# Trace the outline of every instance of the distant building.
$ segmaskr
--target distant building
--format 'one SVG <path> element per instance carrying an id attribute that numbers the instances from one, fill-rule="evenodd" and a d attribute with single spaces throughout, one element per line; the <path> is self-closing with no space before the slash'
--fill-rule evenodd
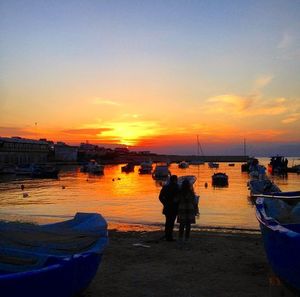
<path id="1" fill-rule="evenodd" d="M 80 153 L 85 155 L 87 157 L 94 158 L 101 157 L 106 155 L 108 151 L 109 150 L 103 147 L 99 147 L 98 145 L 95 145 L 87 143 L 81 143 L 78 149 Z"/>
<path id="2" fill-rule="evenodd" d="M 49 152 L 49 143 L 45 141 L 40 141 L 22 138 L 20 137 L 10 137 L 12 138 L 4 137 L 0 137 L 0 164 L 12 164 L 16 165 L 20 164 L 39 163 L 46 163 Z"/>
<path id="3" fill-rule="evenodd" d="M 54 144 L 54 157 L 55 161 L 63 161 L 70 162 L 77 161 L 78 153 L 78 147 L 74 146 L 66 145 L 65 143 L 61 142 L 57 142 L 57 144 Z"/>
<path id="4" fill-rule="evenodd" d="M 129 149 L 126 147 L 116 147 L 114 150 L 115 152 L 121 154 L 125 154 L 129 153 Z"/>

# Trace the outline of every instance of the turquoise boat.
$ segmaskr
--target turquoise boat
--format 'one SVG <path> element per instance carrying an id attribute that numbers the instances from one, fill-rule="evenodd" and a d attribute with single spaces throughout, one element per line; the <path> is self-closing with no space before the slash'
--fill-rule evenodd
<path id="1" fill-rule="evenodd" d="M 273 271 L 286 285 L 294 290 L 299 294 L 300 292 L 300 207 L 300 194 L 299 190 L 294 192 L 286 192 L 272 193 L 272 195 L 262 195 L 256 199 L 256 216 L 260 225 L 265 251 L 270 265 Z"/>
<path id="2" fill-rule="evenodd" d="M 44 225 L 35 225 L 23 223 L 16 223 L 0 222 L 0 297 L 17 297 L 22 296 L 41 297 L 71 297 L 79 294 L 86 289 L 96 273 L 99 265 L 101 261 L 104 249 L 108 241 L 107 228 L 107 224 L 105 220 L 100 214 L 88 213 L 77 213 L 73 219 L 59 223 Z"/>

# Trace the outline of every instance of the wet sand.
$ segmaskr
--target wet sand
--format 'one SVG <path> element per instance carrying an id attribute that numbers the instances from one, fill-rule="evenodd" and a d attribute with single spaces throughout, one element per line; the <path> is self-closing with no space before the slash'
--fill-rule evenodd
<path id="1" fill-rule="evenodd" d="M 109 235 L 110 241 L 103 256 L 102 262 L 96 276 L 88 289 L 84 292 L 83 296 L 88 297 L 117 296 L 128 297 L 136 296 L 143 297 L 154 296 L 158 297 L 169 296 L 191 297 L 196 296 L 206 297 L 217 296 L 262 297 L 271 296 L 269 282 L 270 271 L 264 251 L 260 234 L 250 234 L 241 232 L 201 231 L 192 231 L 191 243 L 181 249 L 177 242 L 167 242 L 161 239 L 163 231 L 133 231 L 125 232 L 110 230 Z"/>

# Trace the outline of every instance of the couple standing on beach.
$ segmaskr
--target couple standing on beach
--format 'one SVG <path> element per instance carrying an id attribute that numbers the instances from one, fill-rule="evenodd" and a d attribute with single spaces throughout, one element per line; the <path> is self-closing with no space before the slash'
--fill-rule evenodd
<path id="1" fill-rule="evenodd" d="M 199 213 L 198 206 L 196 202 L 195 195 L 192 184 L 190 183 L 188 179 L 184 179 L 180 188 L 178 184 L 178 179 L 176 175 L 172 175 L 168 184 L 164 185 L 160 192 L 159 197 L 160 202 L 163 204 L 163 213 L 166 219 L 165 224 L 165 237 L 167 241 L 174 241 L 173 234 L 174 224 L 177 216 L 177 223 L 179 223 L 179 241 L 183 241 L 183 237 L 188 242 L 190 235 L 191 224 L 195 222 L 195 216 Z"/>

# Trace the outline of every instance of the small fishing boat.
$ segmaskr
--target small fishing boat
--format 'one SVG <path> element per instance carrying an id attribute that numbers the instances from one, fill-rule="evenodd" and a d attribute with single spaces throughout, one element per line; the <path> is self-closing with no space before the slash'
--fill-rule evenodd
<path id="1" fill-rule="evenodd" d="M 227 174 L 219 172 L 220 173 L 216 173 L 212 175 L 212 185 L 216 187 L 224 187 L 228 186 L 228 178 Z"/>
<path id="2" fill-rule="evenodd" d="M 178 168 L 180 168 L 184 169 L 189 167 L 189 163 L 185 161 L 181 161 L 178 165 Z"/>
<path id="3" fill-rule="evenodd" d="M 209 162 L 208 165 L 210 168 L 219 168 L 219 164 L 214 162 Z"/>
<path id="4" fill-rule="evenodd" d="M 134 170 L 135 164 L 133 163 L 129 163 L 121 167 L 121 171 L 124 172 L 128 173 L 130 172 L 134 172 Z"/>
<path id="5" fill-rule="evenodd" d="M 192 186 L 196 181 L 197 180 L 196 176 L 192 175 L 186 175 L 184 176 L 179 176 L 178 179 L 178 185 L 181 186 L 182 182 L 187 179 L 190 183 Z"/>
<path id="6" fill-rule="evenodd" d="M 273 175 L 275 174 L 284 175 L 287 173 L 288 164 L 288 160 L 285 157 L 277 155 L 278 156 L 275 156 L 271 157 L 270 162 L 268 165 L 268 172 Z"/>
<path id="7" fill-rule="evenodd" d="M 49 165 L 35 165 L 32 170 L 31 177 L 36 178 L 56 178 L 58 177 L 59 169 L 56 168 L 56 167 Z"/>
<path id="8" fill-rule="evenodd" d="M 295 192 L 285 192 L 275 193 L 272 195 L 261 195 L 256 201 L 256 216 L 260 225 L 265 251 L 270 265 L 274 273 L 286 284 L 297 292 L 297 297 L 300 292 L 300 256 L 299 252 L 300 248 L 300 201 L 300 191 Z"/>
<path id="9" fill-rule="evenodd" d="M 18 175 L 27 176 L 31 176 L 33 171 L 36 166 L 35 164 L 19 164 L 21 165 L 17 165 L 15 169 L 15 174 Z"/>
<path id="10" fill-rule="evenodd" d="M 143 161 L 140 165 L 139 172 L 141 174 L 151 174 L 153 169 L 152 162 L 153 161 L 146 161 L 144 163 Z"/>
<path id="11" fill-rule="evenodd" d="M 248 172 L 248 173 L 256 169 L 255 168 L 259 163 L 258 159 L 253 157 L 249 157 L 246 163 L 243 163 L 241 166 L 241 171 L 244 172 Z"/>
<path id="12" fill-rule="evenodd" d="M 82 172 L 87 172 L 93 174 L 103 174 L 104 172 L 104 165 L 100 164 L 96 161 L 94 160 L 90 160 L 87 164 L 83 165 L 83 167 L 81 169 Z"/>
<path id="13" fill-rule="evenodd" d="M 152 177 L 155 179 L 168 179 L 166 178 L 170 177 L 171 173 L 169 170 L 168 165 L 164 164 L 157 164 L 152 174 Z"/>
<path id="14" fill-rule="evenodd" d="M 251 196 L 259 194 L 269 194 L 281 192 L 280 188 L 274 183 L 271 180 L 267 179 L 260 180 L 256 179 L 255 179 L 248 181 L 248 187 L 250 191 L 250 194 Z"/>
<path id="15" fill-rule="evenodd" d="M 46 225 L 38 225 L 22 223 L 16 223 L 0 222 L 0 292 L 2 297 L 20 297 L 18 296 L 45 297 L 70 297 L 80 294 L 89 284 L 93 278 L 101 261 L 103 251 L 107 243 L 107 224 L 104 218 L 100 214 L 86 213 L 77 213 L 73 219 L 58 223 Z"/>

